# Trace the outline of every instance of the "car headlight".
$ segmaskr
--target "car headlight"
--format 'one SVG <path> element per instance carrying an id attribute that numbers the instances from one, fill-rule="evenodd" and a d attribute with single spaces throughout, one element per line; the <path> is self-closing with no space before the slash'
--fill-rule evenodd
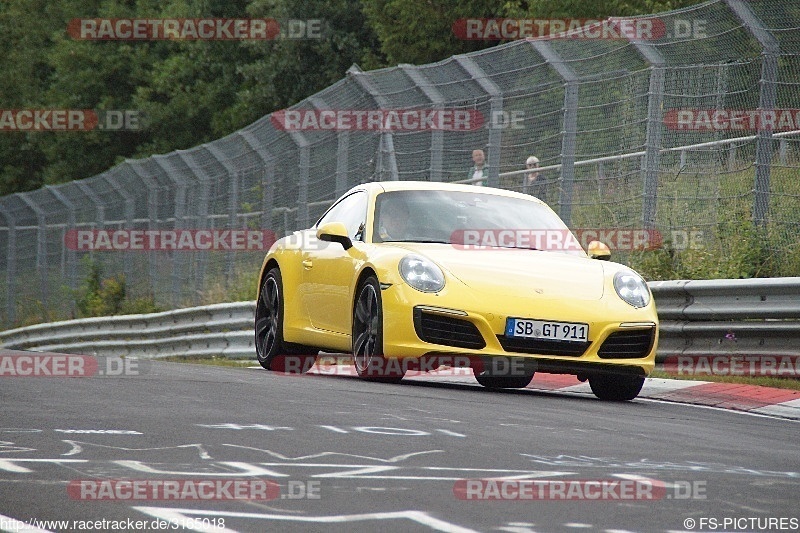
<path id="1" fill-rule="evenodd" d="M 421 256 L 412 254 L 404 257 L 399 264 L 399 270 L 402 277 L 411 287 L 422 292 L 438 292 L 444 287 L 445 283 L 444 275 L 441 269 L 431 261 Z"/>
<path id="2" fill-rule="evenodd" d="M 639 275 L 632 271 L 628 270 L 624 270 L 616 273 L 613 280 L 614 286 L 617 293 L 620 298 L 630 305 L 637 308 L 646 307 L 650 301 L 650 292 L 645 282 Z"/>

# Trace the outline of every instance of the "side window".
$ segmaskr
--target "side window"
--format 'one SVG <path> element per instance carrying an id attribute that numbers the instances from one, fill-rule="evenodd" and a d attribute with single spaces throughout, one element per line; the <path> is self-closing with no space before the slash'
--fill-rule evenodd
<path id="1" fill-rule="evenodd" d="M 317 223 L 317 227 L 328 222 L 340 222 L 344 224 L 351 239 L 356 240 L 363 240 L 363 236 L 367 213 L 368 195 L 365 191 L 357 191 L 343 198 L 328 210 Z"/>

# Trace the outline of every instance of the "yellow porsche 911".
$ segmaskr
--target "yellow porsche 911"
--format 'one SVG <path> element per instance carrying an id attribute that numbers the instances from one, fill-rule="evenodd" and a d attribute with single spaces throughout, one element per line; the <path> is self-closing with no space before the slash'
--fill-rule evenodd
<path id="1" fill-rule="evenodd" d="M 658 336 L 658 321 L 652 296 L 644 280 L 629 267 L 588 256 L 563 222 L 546 204 L 529 195 L 485 187 L 425 182 L 375 182 L 356 186 L 334 203 L 311 229 L 297 232 L 277 241 L 265 257 L 260 274 L 255 321 L 255 339 L 258 362 L 267 370 L 306 371 L 320 350 L 351 353 L 359 377 L 398 382 L 410 370 L 432 370 L 440 365 L 471 366 L 478 383 L 491 388 L 521 388 L 528 385 L 536 371 L 571 374 L 589 383 L 596 397 L 609 400 L 635 399 L 653 367 Z"/>

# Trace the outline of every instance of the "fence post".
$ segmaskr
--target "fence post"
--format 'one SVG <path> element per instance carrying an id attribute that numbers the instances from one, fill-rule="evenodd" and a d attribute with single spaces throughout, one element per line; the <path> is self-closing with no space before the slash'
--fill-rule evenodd
<path id="1" fill-rule="evenodd" d="M 0 204 L 2 207 L 0 213 L 5 219 L 8 230 L 7 247 L 6 272 L 6 306 L 7 322 L 8 326 L 12 326 L 16 319 L 16 248 L 16 224 L 15 219 L 11 213 L 11 209 L 7 207 L 8 200 L 4 198 L 0 198 Z"/>
<path id="2" fill-rule="evenodd" d="M 776 87 L 777 82 L 778 58 L 780 54 L 780 47 L 776 38 L 770 33 L 752 10 L 745 0 L 724 0 L 727 5 L 731 9 L 762 47 L 762 64 L 759 101 L 759 111 L 763 112 L 775 110 L 777 92 Z M 753 212 L 754 225 L 761 227 L 766 226 L 769 211 L 771 159 L 772 151 L 772 130 L 763 127 L 759 127 L 757 134 Z"/>
<path id="3" fill-rule="evenodd" d="M 148 231 L 153 231 L 158 217 L 158 198 L 159 186 L 155 178 L 147 174 L 139 169 L 140 164 L 135 160 L 126 160 L 125 163 L 147 187 L 147 202 L 148 216 L 147 227 Z M 148 272 L 150 289 L 154 302 L 157 291 L 157 285 L 159 278 L 157 270 L 155 257 L 156 251 L 152 249 L 148 249 L 147 253 L 148 259 Z"/>
<path id="4" fill-rule="evenodd" d="M 164 172 L 165 176 L 172 181 L 176 188 L 174 212 L 174 225 L 173 229 L 177 230 L 185 227 L 187 184 L 181 176 L 173 167 L 172 163 L 166 155 L 156 155 L 151 158 Z M 183 290 L 184 284 L 181 274 L 182 268 L 184 265 L 184 255 L 178 252 L 173 251 L 171 255 L 172 261 L 172 289 L 171 293 L 172 307 L 176 308 L 180 306 L 180 296 Z"/>
<path id="5" fill-rule="evenodd" d="M 117 175 L 110 172 L 103 175 L 102 177 L 124 200 L 125 207 L 124 210 L 124 218 L 128 230 L 132 229 L 135 213 L 135 198 L 119 183 Z M 123 260 L 123 271 L 126 279 L 126 283 L 132 283 L 133 278 L 132 273 L 132 261 Z"/>
<path id="6" fill-rule="evenodd" d="M 209 214 L 210 192 L 212 177 L 208 175 L 204 168 L 197 163 L 196 158 L 200 149 L 194 149 L 192 150 L 180 150 L 176 151 L 177 154 L 184 163 L 200 181 L 200 200 L 196 212 L 198 218 L 193 230 L 202 229 L 209 229 Z M 205 276 L 205 272 L 208 260 L 208 253 L 206 250 L 198 252 L 197 268 L 194 287 L 192 287 L 192 295 L 193 301 L 197 301 L 197 290 L 204 285 Z"/>
<path id="7" fill-rule="evenodd" d="M 15 196 L 19 197 L 35 214 L 37 218 L 37 253 L 36 268 L 40 278 L 40 285 L 43 308 L 46 309 L 49 307 L 49 282 L 47 278 L 47 255 L 46 236 L 47 228 L 45 215 L 42 209 L 34 202 L 29 198 L 27 193 L 16 193 Z"/>
<path id="8" fill-rule="evenodd" d="M 308 191 L 310 171 L 310 143 L 302 133 L 298 132 L 290 131 L 288 135 L 297 147 L 299 152 L 299 169 L 297 210 L 295 222 L 297 229 L 304 229 L 310 227 L 308 200 Z"/>
<path id="9" fill-rule="evenodd" d="M 561 58 L 548 42 L 541 40 L 531 40 L 531 44 L 542 57 L 552 66 L 565 82 L 564 110 L 561 162 L 561 187 L 559 199 L 559 215 L 567 225 L 571 225 L 572 196 L 575 174 L 575 160 L 577 129 L 578 87 L 578 77 L 574 70 Z"/>
<path id="10" fill-rule="evenodd" d="M 341 131 L 337 133 L 337 161 L 335 187 L 335 192 L 334 197 L 337 198 L 344 194 L 348 189 L 349 157 L 349 143 L 350 139 L 348 131 Z"/>
<path id="11" fill-rule="evenodd" d="M 779 142 L 779 161 L 782 166 L 786 166 L 788 161 L 788 142 L 786 138 L 781 138 Z"/>
<path id="12" fill-rule="evenodd" d="M 238 211 L 239 197 L 240 175 L 236 168 L 215 143 L 209 143 L 204 145 L 219 164 L 225 169 L 228 174 L 230 184 L 228 210 L 228 228 L 232 230 L 238 229 Z M 225 264 L 225 287 L 229 289 L 233 280 L 234 264 L 234 256 L 235 252 L 231 250 L 226 253 Z"/>
<path id="13" fill-rule="evenodd" d="M 73 181 L 83 194 L 95 205 L 96 213 L 96 224 L 100 226 L 105 224 L 105 205 L 97 194 L 87 183 L 82 180 Z"/>
<path id="14" fill-rule="evenodd" d="M 105 205 L 96 192 L 83 180 L 76 180 L 73 181 L 81 192 L 94 204 L 96 212 L 96 217 L 93 229 L 97 229 L 105 225 Z M 89 259 L 94 262 L 94 250 L 89 250 Z"/>
<path id="15" fill-rule="evenodd" d="M 66 276 L 69 287 L 74 292 L 77 288 L 77 282 L 76 251 L 67 249 L 65 241 L 66 231 L 62 234 L 61 247 L 66 256 Z M 75 205 L 56 187 L 45 185 L 45 189 L 52 193 L 57 200 L 64 205 L 68 212 L 67 225 L 67 231 L 71 229 L 76 229 Z M 70 298 L 70 312 L 74 315 L 75 307 L 75 303 L 74 299 Z"/>
<path id="16" fill-rule="evenodd" d="M 402 63 L 399 67 L 403 72 L 423 93 L 430 101 L 434 109 L 441 110 L 444 108 L 445 99 L 440 92 L 424 75 L 419 67 Z M 430 169 L 429 181 L 434 181 L 438 182 L 442 180 L 443 164 L 444 132 L 437 129 L 431 132 Z"/>
<path id="17" fill-rule="evenodd" d="M 336 130 L 337 146 L 335 184 L 333 197 L 336 199 L 343 195 L 348 190 L 348 175 L 349 163 L 348 159 L 349 141 L 349 131 L 345 130 Z M 321 111 L 330 109 L 330 107 L 319 95 L 313 95 L 307 99 L 317 110 Z"/>
<path id="18" fill-rule="evenodd" d="M 384 146 L 388 159 L 388 163 L 390 180 L 396 181 L 399 180 L 399 173 L 394 146 L 394 139 L 391 131 L 381 133 L 379 146 L 378 161 L 379 159 L 378 170 L 379 173 L 378 180 L 383 182 L 383 174 L 385 165 L 383 160 Z M 366 93 L 372 97 L 379 109 L 390 109 L 389 101 L 376 89 L 358 65 L 354 64 L 347 70 L 347 75 L 355 81 Z"/>
<path id="19" fill-rule="evenodd" d="M 725 98 L 728 94 L 729 90 L 728 88 L 729 66 L 727 63 L 723 63 L 716 66 L 717 73 L 715 89 L 716 93 L 716 98 L 715 107 L 717 111 L 724 111 L 725 105 Z M 725 134 L 722 130 L 718 130 L 713 139 L 717 141 L 724 139 Z M 724 155 L 724 148 L 722 144 L 717 147 L 720 159 L 720 164 L 722 164 L 722 158 Z"/>
<path id="20" fill-rule="evenodd" d="M 487 185 L 491 187 L 499 187 L 499 174 L 502 134 L 502 127 L 493 127 L 494 119 L 502 114 L 503 108 L 503 93 L 499 86 L 491 79 L 471 57 L 464 55 L 455 55 L 454 59 L 490 97 L 490 118 L 485 121 L 489 130 L 486 159 L 486 167 L 488 171 Z"/>
<path id="21" fill-rule="evenodd" d="M 275 172 L 275 163 L 274 158 L 265 147 L 259 144 L 251 131 L 248 130 L 237 133 L 257 155 L 261 160 L 264 166 L 264 176 L 262 179 L 262 197 L 261 199 L 262 207 L 261 230 L 267 228 L 272 229 L 272 212 L 274 204 L 274 187 L 266 181 L 270 178 L 274 180 Z M 276 232 L 276 237 L 279 238 Z"/>
<path id="22" fill-rule="evenodd" d="M 728 160 L 728 171 L 734 171 L 736 167 L 736 153 L 737 149 L 735 143 L 730 143 L 729 148 L 728 157 L 727 162 Z"/>
<path id="23" fill-rule="evenodd" d="M 648 111 L 646 127 L 645 155 L 642 160 L 643 190 L 642 223 L 645 228 L 650 229 L 655 228 L 660 162 L 660 153 L 662 141 L 663 115 L 663 105 L 665 81 L 665 69 L 666 63 L 661 53 L 653 46 L 648 43 L 635 39 L 629 39 L 641 56 L 650 64 L 650 71 L 648 95 Z"/>

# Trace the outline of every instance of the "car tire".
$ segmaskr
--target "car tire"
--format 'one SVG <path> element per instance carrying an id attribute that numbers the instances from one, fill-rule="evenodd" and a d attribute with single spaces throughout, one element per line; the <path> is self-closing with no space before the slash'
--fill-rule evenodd
<path id="1" fill-rule="evenodd" d="M 609 401 L 628 401 L 637 397 L 643 386 L 645 377 L 632 375 L 606 374 L 597 374 L 589 376 L 588 380 L 592 391 L 598 399 Z"/>
<path id="2" fill-rule="evenodd" d="M 292 373 L 306 373 L 313 365 L 317 356 L 314 349 L 300 345 L 284 342 L 283 337 L 284 305 L 282 277 L 279 268 L 275 267 L 268 272 L 264 279 L 257 303 L 255 315 L 255 341 L 257 360 L 264 369 Z"/>
<path id="3" fill-rule="evenodd" d="M 383 354 L 383 317 L 381 291 L 379 283 L 375 276 L 368 276 L 358 287 L 353 307 L 352 338 L 353 359 L 357 374 L 362 378 L 378 381 L 397 383 L 404 377 L 405 371 L 401 367 L 400 360 L 387 360 Z"/>

